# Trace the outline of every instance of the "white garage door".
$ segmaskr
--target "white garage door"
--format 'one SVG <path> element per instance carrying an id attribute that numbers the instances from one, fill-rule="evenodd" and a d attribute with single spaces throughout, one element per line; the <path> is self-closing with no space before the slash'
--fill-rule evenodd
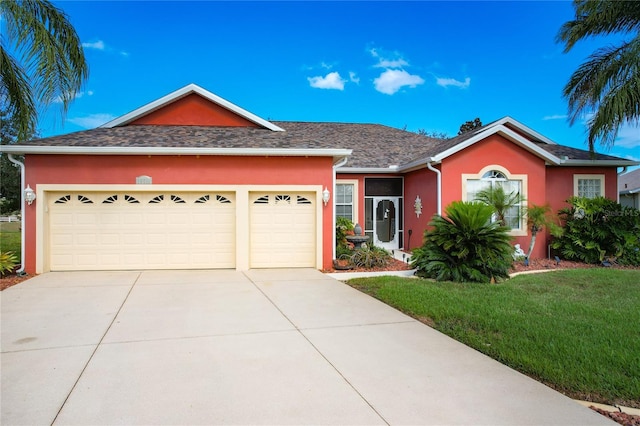
<path id="1" fill-rule="evenodd" d="M 50 267 L 51 271 L 72 270 L 160 269 L 235 268 L 235 199 L 233 193 L 145 192 L 130 192 L 108 193 L 104 192 L 82 193 L 52 193 L 48 198 Z"/>
<path id="2" fill-rule="evenodd" d="M 314 193 L 252 193 L 250 197 L 250 267 L 255 268 L 286 267 L 316 267 L 316 210 Z"/>

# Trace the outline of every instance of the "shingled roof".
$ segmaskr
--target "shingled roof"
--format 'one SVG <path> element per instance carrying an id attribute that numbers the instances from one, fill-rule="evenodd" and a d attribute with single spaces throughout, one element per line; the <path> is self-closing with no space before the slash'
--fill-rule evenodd
<path id="1" fill-rule="evenodd" d="M 36 139 L 19 143 L 10 150 L 17 153 L 20 146 L 26 147 L 119 148 L 126 154 L 127 148 L 145 149 L 168 148 L 199 149 L 217 148 L 228 149 L 279 149 L 334 150 L 338 149 L 353 150 L 345 169 L 376 169 L 395 170 L 416 162 L 425 161 L 456 149 L 497 129 L 495 122 L 456 137 L 448 139 L 437 139 L 378 124 L 272 121 L 274 125 L 281 127 L 285 131 L 277 131 L 256 127 L 170 126 L 150 125 L 132 125 L 108 128 L 100 128 L 40 139 Z M 549 158 L 590 162 L 595 161 L 614 162 L 620 165 L 634 165 L 635 163 L 616 157 L 600 154 L 593 155 L 588 151 L 555 144 L 536 138 L 524 141 L 530 149 L 537 149 L 539 153 L 548 153 Z"/>

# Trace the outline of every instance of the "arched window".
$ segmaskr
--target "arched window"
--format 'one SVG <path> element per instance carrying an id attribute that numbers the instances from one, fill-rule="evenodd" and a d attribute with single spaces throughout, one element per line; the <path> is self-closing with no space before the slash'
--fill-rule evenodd
<path id="1" fill-rule="evenodd" d="M 466 188 L 466 201 L 473 201 L 477 199 L 478 192 L 490 188 L 502 187 L 505 193 L 512 196 L 518 195 L 525 197 L 526 184 L 523 182 L 526 178 L 521 175 L 511 175 L 504 168 L 496 166 L 491 166 L 484 169 L 477 175 L 463 175 Z M 504 215 L 506 226 L 515 231 L 526 231 L 523 221 L 523 203 L 521 200 L 517 205 L 507 210 Z M 494 216 L 494 220 L 498 219 Z"/>

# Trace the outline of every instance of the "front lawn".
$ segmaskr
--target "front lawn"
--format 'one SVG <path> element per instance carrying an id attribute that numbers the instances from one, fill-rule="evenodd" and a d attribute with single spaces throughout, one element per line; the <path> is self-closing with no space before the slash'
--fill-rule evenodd
<path id="1" fill-rule="evenodd" d="M 528 275 L 521 275 L 497 285 L 442 282 L 420 279 L 385 277 L 355 279 L 347 282 L 352 286 L 371 295 L 471 347 L 574 398 L 592 401 L 640 408 L 640 270 L 576 269 Z"/>
<path id="2" fill-rule="evenodd" d="M 10 251 L 20 255 L 21 249 L 21 241 L 20 222 L 12 222 L 10 223 L 0 223 L 0 252 L 6 252 Z"/>

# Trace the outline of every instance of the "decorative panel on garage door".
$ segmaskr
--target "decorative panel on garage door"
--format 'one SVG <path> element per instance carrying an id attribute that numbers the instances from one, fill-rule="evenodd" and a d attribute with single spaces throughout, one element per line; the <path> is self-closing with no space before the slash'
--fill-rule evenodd
<path id="1" fill-rule="evenodd" d="M 284 267 L 315 267 L 317 246 L 316 235 L 316 210 L 314 193 L 252 193 L 250 197 L 250 267 L 255 268 Z"/>
<path id="2" fill-rule="evenodd" d="M 77 192 L 48 194 L 50 270 L 170 269 L 225 268 L 235 268 L 235 198 L 233 193 L 147 192 L 132 192 L 113 193 L 99 192 L 83 193 Z"/>

